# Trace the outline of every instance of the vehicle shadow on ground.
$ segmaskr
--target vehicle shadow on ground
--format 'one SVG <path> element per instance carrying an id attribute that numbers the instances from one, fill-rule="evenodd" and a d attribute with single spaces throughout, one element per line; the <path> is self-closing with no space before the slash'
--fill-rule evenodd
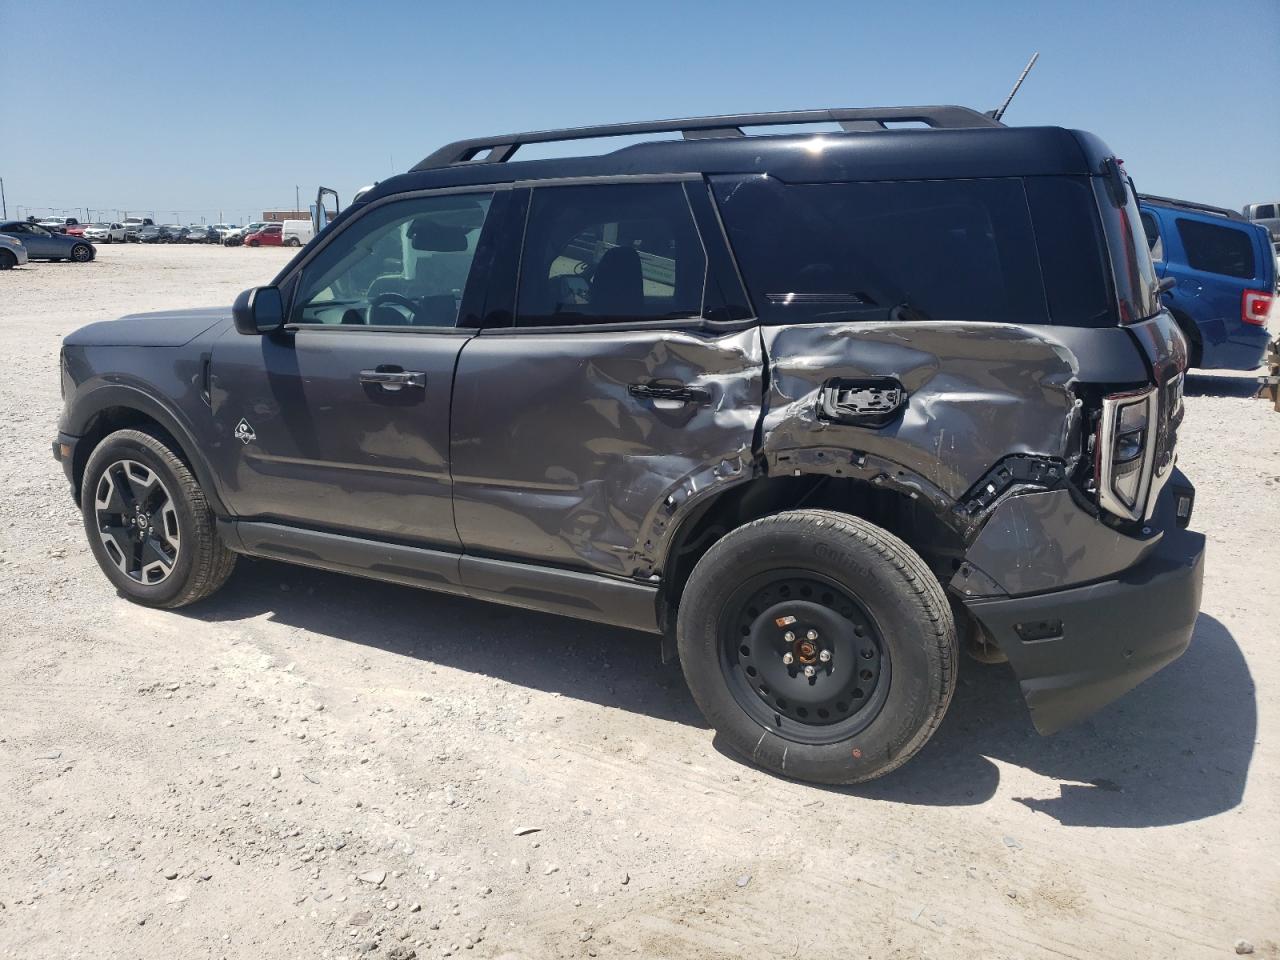
<path id="1" fill-rule="evenodd" d="M 1013 671 L 1007 665 L 983 666 L 964 656 L 955 698 L 939 732 L 912 762 L 893 775 L 849 792 L 862 796 L 926 805 L 979 803 L 993 795 L 1000 780 L 999 762 L 1015 765 L 1058 781 L 1059 796 L 1014 799 L 1069 826 L 1142 827 L 1194 821 L 1234 808 L 1241 801 L 1256 738 L 1257 717 L 1255 685 L 1236 640 L 1220 621 L 1201 613 L 1188 652 L 1128 694 L 1085 721 L 1047 738 L 1034 732 Z"/>
<path id="2" fill-rule="evenodd" d="M 1248 398 L 1255 396 L 1259 388 L 1255 375 L 1241 376 L 1187 373 L 1184 384 L 1184 395 L 1193 397 L 1202 396 Z"/>
<path id="3" fill-rule="evenodd" d="M 208 622 L 234 622 L 269 615 L 273 622 L 533 688 L 697 727 L 707 727 L 684 684 L 678 664 L 661 664 L 658 636 L 377 581 L 264 560 L 241 558 L 231 581 L 213 599 L 176 612 Z"/>
<path id="4" fill-rule="evenodd" d="M 1217 619 L 1201 614 L 1188 653 L 1117 702 L 1085 722 L 1048 738 L 1035 733 L 1010 667 L 980 665 L 963 656 L 956 695 L 938 733 L 914 760 L 882 780 L 830 792 L 918 805 L 974 805 L 993 797 L 999 784 L 1001 762 L 1060 781 L 1058 797 L 1014 799 L 1067 825 L 1142 827 L 1193 821 L 1234 808 L 1241 800 L 1256 736 L 1256 701 L 1253 681 L 1235 639 Z M 661 664 L 656 636 L 263 560 L 242 560 L 232 581 L 216 597 L 179 613 L 208 622 L 234 622 L 268 615 L 277 623 L 537 689 L 705 729 L 706 725 L 685 686 L 677 664 Z"/>

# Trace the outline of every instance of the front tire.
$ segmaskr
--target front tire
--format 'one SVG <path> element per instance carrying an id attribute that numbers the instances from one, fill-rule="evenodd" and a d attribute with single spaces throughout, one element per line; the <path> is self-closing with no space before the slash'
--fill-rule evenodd
<path id="1" fill-rule="evenodd" d="M 0 270 L 8 270 L 17 266 L 17 259 L 15 255 L 12 251 L 5 249 L 0 249 Z"/>
<path id="2" fill-rule="evenodd" d="M 171 609 L 185 606 L 210 596 L 224 584 L 234 568 L 237 555 L 227 549 L 217 533 L 212 512 L 194 475 L 162 435 L 127 428 L 108 435 L 93 451 L 86 466 L 81 491 L 82 516 L 92 552 L 106 576 L 128 600 L 144 605 Z"/>
<path id="3" fill-rule="evenodd" d="M 802 780 L 830 784 L 852 784 L 882 776 L 903 764 L 922 748 L 939 725 L 954 692 L 957 643 L 954 620 L 942 586 L 921 558 L 899 538 L 860 518 L 831 511 L 797 510 L 763 518 L 732 531 L 712 546 L 695 567 L 681 598 L 677 623 L 679 652 L 687 683 L 702 712 L 732 751 L 774 773 Z"/>
<path id="4" fill-rule="evenodd" d="M 93 248 L 88 243 L 79 243 L 72 247 L 71 258 L 74 262 L 81 263 L 86 263 L 92 260 L 94 256 Z"/>

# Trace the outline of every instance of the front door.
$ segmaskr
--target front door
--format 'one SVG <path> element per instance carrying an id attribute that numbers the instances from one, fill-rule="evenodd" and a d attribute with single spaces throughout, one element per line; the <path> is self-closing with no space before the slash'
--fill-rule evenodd
<path id="1" fill-rule="evenodd" d="M 513 319 L 512 326 L 486 329 L 462 349 L 455 383 L 452 449 L 456 522 L 466 553 L 624 576 L 649 575 L 670 513 L 662 509 L 746 469 L 763 393 L 759 330 L 749 318 L 739 286 L 731 270 L 703 180 L 678 182 L 629 182 L 534 187 L 524 228 L 511 231 L 524 239 L 514 309 L 488 312 Z"/>
<path id="2" fill-rule="evenodd" d="M 459 541 L 453 524 L 449 462 L 449 429 L 453 372 L 459 352 L 475 331 L 457 326 L 492 192 L 421 196 L 373 205 L 334 234 L 302 266 L 285 329 L 275 335 L 257 338 L 230 333 L 214 345 L 209 395 L 219 438 L 216 467 L 224 483 L 229 508 L 238 516 L 381 539 L 456 548 Z"/>

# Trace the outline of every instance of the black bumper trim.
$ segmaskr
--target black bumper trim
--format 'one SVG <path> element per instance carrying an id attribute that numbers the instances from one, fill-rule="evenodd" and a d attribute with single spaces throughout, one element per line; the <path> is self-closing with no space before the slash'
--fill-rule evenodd
<path id="1" fill-rule="evenodd" d="M 966 601 L 966 606 L 1007 654 L 1019 680 L 1036 729 L 1044 735 L 1056 732 L 1105 706 L 1181 655 L 1189 643 L 1199 611 L 1202 588 L 1205 536 L 1174 526 L 1144 560 L 1112 579 L 1070 589 L 1011 599 Z"/>

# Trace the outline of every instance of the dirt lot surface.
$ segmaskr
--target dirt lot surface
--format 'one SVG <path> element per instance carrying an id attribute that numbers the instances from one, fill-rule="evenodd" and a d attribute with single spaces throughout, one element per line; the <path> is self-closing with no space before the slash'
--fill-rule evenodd
<path id="1" fill-rule="evenodd" d="M 1009 669 L 964 662 L 957 695 L 939 735 L 908 767 L 865 789 L 819 789 L 766 776 L 719 752 L 673 666 L 661 666 L 651 637 L 266 562 L 242 562 L 225 591 L 183 613 L 149 611 L 119 599 L 94 564 L 51 446 L 60 405 L 56 364 L 60 338 L 83 323 L 140 310 L 228 303 L 240 289 L 269 279 L 288 256 L 280 250 L 110 246 L 91 265 L 37 264 L 0 275 L 0 935 L 0 957 L 587 957 L 1228 957 L 1241 937 L 1262 957 L 1276 957 L 1280 931 L 1280 418 L 1237 377 L 1192 377 L 1181 465 L 1200 486 L 1195 523 L 1211 540 L 1202 614 L 1187 655 L 1089 722 L 1049 739 L 1034 734 Z"/>

